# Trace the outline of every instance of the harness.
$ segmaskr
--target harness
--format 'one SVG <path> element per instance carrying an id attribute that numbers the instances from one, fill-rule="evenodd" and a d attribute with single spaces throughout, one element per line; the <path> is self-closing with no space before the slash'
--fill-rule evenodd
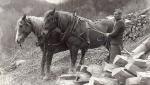
<path id="1" fill-rule="evenodd" d="M 78 16 L 74 15 L 73 16 L 73 17 L 70 23 L 68 23 L 73 25 L 69 26 L 68 26 L 66 30 L 63 34 L 62 38 L 61 39 L 60 38 L 61 42 L 53 44 L 48 44 L 48 46 L 55 47 L 56 47 L 64 43 L 64 42 L 75 30 L 75 29 L 79 22 L 80 18 Z M 60 21 L 62 20 L 56 22 L 59 22 L 57 24 L 60 28 L 61 29 Z M 81 37 L 80 39 L 82 39 Z M 48 35 L 47 34 L 47 36 L 48 36 Z M 74 36 L 75 36 L 75 35 L 74 34 Z M 77 36 L 76 35 L 76 37 L 77 37 Z M 44 42 L 45 42 L 45 41 L 44 40 Z"/>
<path id="2" fill-rule="evenodd" d="M 77 26 L 80 19 L 78 19 L 80 18 L 76 16 L 76 15 L 74 15 L 72 21 L 73 22 L 70 28 L 69 26 L 64 33 L 63 37 L 62 37 L 61 41 L 65 41 L 68 37 L 68 36 L 74 32 L 76 27 Z"/>

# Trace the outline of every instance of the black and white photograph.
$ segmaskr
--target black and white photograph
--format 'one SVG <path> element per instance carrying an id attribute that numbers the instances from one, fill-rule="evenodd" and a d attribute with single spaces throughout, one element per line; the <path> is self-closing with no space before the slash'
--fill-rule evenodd
<path id="1" fill-rule="evenodd" d="M 150 85 L 150 0 L 0 0 L 0 85 Z"/>

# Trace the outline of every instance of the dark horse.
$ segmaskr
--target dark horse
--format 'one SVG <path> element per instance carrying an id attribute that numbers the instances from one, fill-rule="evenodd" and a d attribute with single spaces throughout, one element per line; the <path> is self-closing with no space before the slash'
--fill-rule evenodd
<path id="1" fill-rule="evenodd" d="M 106 43 L 107 39 L 104 35 L 104 33 L 108 32 L 108 33 L 112 31 L 114 23 L 110 20 L 106 20 L 96 21 L 94 22 L 88 19 L 78 16 L 75 15 L 71 13 L 62 11 L 55 11 L 55 8 L 54 10 L 48 11 L 45 16 L 44 20 L 45 26 L 44 24 L 44 29 L 43 34 L 46 35 L 51 34 L 51 33 L 54 29 L 59 28 L 63 34 L 61 41 L 62 43 L 66 43 L 67 46 L 70 51 L 71 57 L 71 67 L 74 68 L 76 63 L 78 51 L 80 49 L 85 49 L 85 50 L 89 48 L 95 48 L 104 45 L 109 50 L 108 42 L 106 46 Z M 89 34 L 90 43 L 89 46 L 86 42 L 85 34 L 88 32 Z M 83 64 L 84 62 L 84 56 L 81 57 L 81 63 L 79 64 Z"/>

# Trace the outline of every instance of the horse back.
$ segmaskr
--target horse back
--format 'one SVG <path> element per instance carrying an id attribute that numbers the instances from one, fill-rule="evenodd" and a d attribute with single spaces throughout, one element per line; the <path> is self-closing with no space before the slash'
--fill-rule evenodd
<path id="1" fill-rule="evenodd" d="M 103 20 L 92 22 L 91 22 L 93 26 L 95 29 L 104 33 L 110 33 L 113 29 L 114 22 L 112 20 L 102 19 Z M 94 30 L 92 30 L 94 28 L 90 28 L 92 29 L 90 30 L 89 31 L 89 36 L 91 43 L 90 48 L 95 48 L 105 44 L 105 40 L 106 40 L 104 35 Z"/>
<path id="2" fill-rule="evenodd" d="M 110 33 L 113 29 L 114 21 L 107 19 L 102 19 L 97 21 L 91 22 L 93 23 L 93 27 L 94 25 L 96 29 L 102 32 L 106 33 Z"/>

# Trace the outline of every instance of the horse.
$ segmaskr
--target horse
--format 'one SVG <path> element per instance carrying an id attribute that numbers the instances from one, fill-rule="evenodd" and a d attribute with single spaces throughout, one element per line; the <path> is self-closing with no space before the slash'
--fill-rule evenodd
<path id="1" fill-rule="evenodd" d="M 15 41 L 19 44 L 22 44 L 30 33 L 33 32 L 36 37 L 38 41 L 37 45 L 38 44 L 39 45 L 43 55 L 42 54 L 41 67 L 41 75 L 44 76 L 44 79 L 47 79 L 48 77 L 49 72 L 50 68 L 50 63 L 51 65 L 53 55 L 56 53 L 68 50 L 68 48 L 65 43 L 57 44 L 57 45 L 55 44 L 60 42 L 61 34 L 61 33 L 60 29 L 56 28 L 56 29 L 52 31 L 47 40 L 48 40 L 48 44 L 49 44 L 47 48 L 44 46 L 42 34 L 44 22 L 44 17 L 27 16 L 25 15 L 23 16 L 22 17 L 18 19 L 16 27 L 16 37 Z M 85 55 L 85 51 L 83 50 L 81 50 L 81 56 L 84 56 Z M 44 72 L 45 64 L 47 65 L 46 68 L 47 72 L 46 70 L 46 76 Z M 81 63 L 81 60 L 80 61 Z"/>
<path id="2" fill-rule="evenodd" d="M 17 32 L 16 33 L 16 37 L 15 41 L 19 44 L 22 44 L 27 37 L 32 31 L 34 34 L 37 38 L 38 42 L 39 42 L 43 39 L 41 35 L 42 29 L 43 31 L 44 18 L 42 17 L 28 16 L 24 15 L 24 16 L 20 18 L 17 22 L 16 28 Z M 44 76 L 44 67 L 46 63 L 47 65 L 47 70 L 50 70 L 48 69 L 49 67 L 49 63 L 51 63 L 52 58 L 53 54 L 59 52 L 67 50 L 67 47 L 64 45 L 63 44 L 56 48 L 52 47 L 49 48 L 47 52 L 47 53 L 46 55 L 44 44 L 41 44 L 39 45 L 43 55 L 42 54 L 41 67 L 41 75 Z M 51 44 L 59 42 L 59 40 L 58 40 L 60 36 L 58 35 L 60 34 L 58 29 L 56 30 L 51 33 L 51 37 L 49 37 L 49 44 Z M 50 57 L 47 57 L 48 56 Z"/>
<path id="3" fill-rule="evenodd" d="M 109 39 L 103 34 L 112 32 L 114 24 L 113 20 L 103 19 L 99 21 L 92 21 L 89 19 L 79 16 L 78 16 L 73 13 L 68 12 L 64 11 L 56 11 L 54 10 L 56 9 L 47 11 L 44 17 L 44 31 L 42 33 L 45 37 L 50 33 L 51 35 L 51 33 L 55 28 L 59 28 L 63 34 L 63 37 L 61 38 L 61 42 L 66 43 L 67 46 L 70 52 L 71 56 L 71 68 L 75 68 L 75 66 L 77 58 L 78 50 L 81 49 L 87 49 L 91 48 L 91 49 L 99 47 L 103 45 L 104 46 L 109 50 Z M 89 35 L 88 37 L 90 41 L 89 46 L 86 42 L 85 35 L 88 31 Z M 84 62 L 84 57 L 82 57 L 82 65 Z M 107 60 L 111 59 L 109 58 L 109 56 Z"/>

